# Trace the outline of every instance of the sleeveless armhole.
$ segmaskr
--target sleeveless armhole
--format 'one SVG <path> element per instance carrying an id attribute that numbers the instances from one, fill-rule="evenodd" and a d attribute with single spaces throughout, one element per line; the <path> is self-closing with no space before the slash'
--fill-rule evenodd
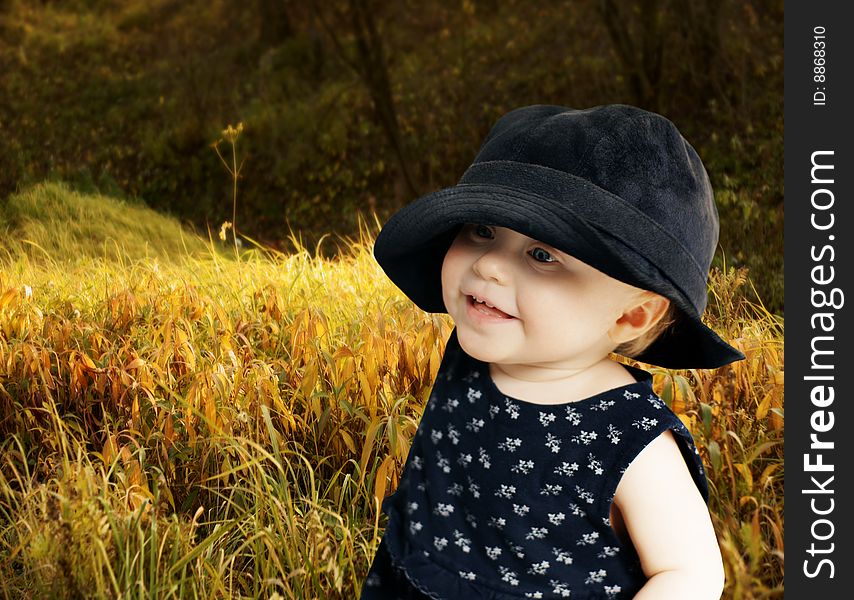
<path id="1" fill-rule="evenodd" d="M 608 516 L 619 483 L 628 468 L 646 446 L 667 430 L 671 431 L 690 474 L 705 503 L 708 503 L 709 496 L 708 483 L 703 465 L 692 436 L 680 419 L 660 400 L 662 406 L 653 414 L 661 419 L 656 427 L 652 428 L 643 435 L 637 437 L 634 443 L 625 445 L 622 451 L 616 458 L 612 464 L 619 476 L 605 481 L 599 497 L 603 499 L 603 504 L 600 508 L 604 516 Z"/>

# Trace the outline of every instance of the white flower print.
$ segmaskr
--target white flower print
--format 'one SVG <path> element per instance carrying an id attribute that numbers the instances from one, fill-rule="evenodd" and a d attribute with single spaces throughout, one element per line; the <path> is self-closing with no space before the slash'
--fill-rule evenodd
<path id="1" fill-rule="evenodd" d="M 601 552 L 596 556 L 599 558 L 605 558 L 612 557 L 616 556 L 619 551 L 619 547 L 604 546 Z"/>
<path id="2" fill-rule="evenodd" d="M 589 492 L 580 487 L 581 486 L 576 485 L 575 490 L 577 494 L 579 499 L 583 500 L 589 504 L 592 504 L 594 501 L 593 495 Z"/>
<path id="3" fill-rule="evenodd" d="M 604 472 L 601 461 L 595 458 L 592 453 L 588 453 L 588 468 L 593 471 L 597 475 L 602 475 Z"/>
<path id="4" fill-rule="evenodd" d="M 593 532 L 583 534 L 581 538 L 577 541 L 577 545 L 591 545 L 595 544 L 599 536 L 598 532 Z"/>
<path id="5" fill-rule="evenodd" d="M 629 400 L 634 398 L 638 398 L 640 395 L 637 393 L 631 392 L 627 390 L 625 390 L 623 395 L 625 399 Z"/>
<path id="6" fill-rule="evenodd" d="M 619 444 L 621 438 L 622 432 L 616 428 L 613 424 L 608 424 L 608 431 L 607 436 L 612 444 Z"/>
<path id="7" fill-rule="evenodd" d="M 566 419 L 571 422 L 572 425 L 579 425 L 581 421 L 582 416 L 580 411 L 576 408 L 567 406 L 566 409 Z"/>
<path id="8" fill-rule="evenodd" d="M 442 408 L 446 411 L 450 413 L 457 407 L 459 406 L 459 400 L 452 398 L 447 398 L 445 404 Z"/>
<path id="9" fill-rule="evenodd" d="M 436 444 L 441 440 L 443 436 L 443 432 L 438 430 L 433 429 L 435 430 L 431 430 L 431 440 L 432 440 L 434 444 Z"/>
<path id="10" fill-rule="evenodd" d="M 550 583 L 553 587 L 552 592 L 561 596 L 562 597 L 570 597 L 570 590 L 568 584 L 565 583 L 558 580 L 550 580 Z"/>
<path id="11" fill-rule="evenodd" d="M 663 400 L 654 394 L 650 394 L 647 398 L 648 401 L 655 409 L 660 410 L 665 404 Z"/>
<path id="12" fill-rule="evenodd" d="M 544 527 L 531 527 L 530 531 L 526 534 L 525 539 L 531 540 L 532 539 L 541 539 L 547 535 L 548 529 Z"/>
<path id="13" fill-rule="evenodd" d="M 501 484 L 499 488 L 496 490 L 495 495 L 497 497 L 501 497 L 509 499 L 515 494 L 516 490 L 515 486 L 509 485 Z"/>
<path id="14" fill-rule="evenodd" d="M 562 462 L 562 464 L 554 469 L 554 473 L 560 475 L 571 476 L 578 470 L 579 466 L 576 462 L 570 463 L 566 462 Z"/>
<path id="15" fill-rule="evenodd" d="M 443 472 L 447 474 L 451 472 L 450 461 L 442 455 L 442 453 L 437 451 L 436 455 L 437 457 L 437 466 L 441 468 Z"/>
<path id="16" fill-rule="evenodd" d="M 517 464 L 512 466 L 510 469 L 513 472 L 517 473 L 528 474 L 534 466 L 534 462 L 531 460 L 526 460 L 520 459 Z"/>
<path id="17" fill-rule="evenodd" d="M 530 508 L 528 505 L 523 505 L 513 504 L 513 510 L 517 515 L 521 516 L 525 516 L 529 512 Z"/>
<path id="18" fill-rule="evenodd" d="M 615 404 L 614 400 L 610 400 L 602 399 L 595 405 L 591 406 L 591 411 L 605 411 L 609 408 Z"/>
<path id="19" fill-rule="evenodd" d="M 440 515 L 446 517 L 454 512 L 454 506 L 450 504 L 444 503 L 438 503 L 434 510 L 434 514 Z"/>
<path id="20" fill-rule="evenodd" d="M 489 412 L 491 419 L 494 419 L 496 415 L 500 412 L 500 408 L 498 406 L 494 405 L 490 405 Z"/>
<path id="21" fill-rule="evenodd" d="M 530 574 L 541 575 L 545 574 L 548 569 L 550 565 L 549 562 L 544 560 L 538 563 L 533 563 L 527 572 Z"/>
<path id="22" fill-rule="evenodd" d="M 482 395 L 481 391 L 472 388 L 468 388 L 467 394 L 467 398 L 470 403 L 474 403 L 478 399 L 480 399 Z"/>
<path id="23" fill-rule="evenodd" d="M 544 427 L 548 427 L 551 423 L 555 421 L 556 418 L 554 414 L 544 412 L 540 411 L 539 414 L 539 421 Z"/>
<path id="24" fill-rule="evenodd" d="M 516 573 L 508 568 L 503 566 L 498 566 L 499 570 L 502 575 L 502 581 L 514 586 L 518 585 L 519 581 Z"/>
<path id="25" fill-rule="evenodd" d="M 594 440 L 598 437 L 596 431 L 590 431 L 590 432 L 582 430 L 579 434 L 572 437 L 571 440 L 575 443 L 586 445 L 588 445 Z"/>
<path id="26" fill-rule="evenodd" d="M 610 527 L 611 526 L 610 519 L 609 517 L 603 517 L 602 520 L 604 525 L 608 527 Z"/>
<path id="27" fill-rule="evenodd" d="M 435 548 L 439 551 L 441 551 L 447 546 L 448 542 L 447 538 L 434 536 L 433 544 Z"/>
<path id="28" fill-rule="evenodd" d="M 381 579 L 378 574 L 372 573 L 368 575 L 365 581 L 365 586 L 370 587 L 378 587 L 381 583 Z"/>
<path id="29" fill-rule="evenodd" d="M 468 477 L 469 491 L 475 499 L 480 497 L 480 491 L 479 485 L 475 483 L 471 477 Z"/>
<path id="30" fill-rule="evenodd" d="M 467 580 L 472 581 L 476 580 L 476 574 L 473 572 L 467 572 L 459 571 L 460 577 Z"/>
<path id="31" fill-rule="evenodd" d="M 461 548 L 464 553 L 469 553 L 471 549 L 471 540 L 465 537 L 463 533 L 458 530 L 454 530 L 453 534 L 456 539 L 455 544 Z"/>
<path id="32" fill-rule="evenodd" d="M 657 419 L 647 417 L 643 417 L 642 419 L 634 421 L 632 424 L 634 427 L 648 431 L 653 427 L 657 425 L 658 421 Z"/>
<path id="33" fill-rule="evenodd" d="M 422 457 L 418 455 L 414 455 L 411 462 L 412 462 L 413 469 L 414 468 L 418 470 L 422 470 L 423 466 L 423 459 Z"/>
<path id="34" fill-rule="evenodd" d="M 589 575 L 585 581 L 586 584 L 601 583 L 607 574 L 606 570 L 602 569 L 597 570 L 589 572 Z"/>
<path id="35" fill-rule="evenodd" d="M 497 448 L 511 452 L 515 452 L 522 444 L 522 440 L 519 438 L 514 438 L 506 437 L 505 441 L 499 443 Z"/>
<path id="36" fill-rule="evenodd" d="M 496 560 L 502 553 L 502 549 L 497 546 L 491 547 L 487 546 L 485 548 L 487 556 L 492 560 Z"/>
<path id="37" fill-rule="evenodd" d="M 573 503 L 572 502 L 569 506 L 571 513 L 575 516 L 584 517 L 586 514 L 584 510 L 580 508 L 577 504 Z"/>
<path id="38" fill-rule="evenodd" d="M 462 494 L 463 488 L 459 483 L 455 483 L 448 487 L 446 492 L 450 495 L 459 496 Z"/>
<path id="39" fill-rule="evenodd" d="M 547 433 L 545 445 L 554 453 L 560 452 L 560 438 L 559 438 L 551 433 Z"/>
<path id="40" fill-rule="evenodd" d="M 477 529 L 477 517 L 473 514 L 467 511 L 466 512 L 466 521 L 470 524 L 473 529 Z"/>
<path id="41" fill-rule="evenodd" d="M 489 526 L 494 527 L 500 530 L 502 530 L 506 524 L 506 520 L 501 517 L 496 517 L 494 516 L 490 518 Z"/>
<path id="42" fill-rule="evenodd" d="M 611 596 L 615 596 L 621 592 L 621 588 L 619 585 L 609 586 L 605 585 L 604 589 L 607 595 Z"/>
<path id="43" fill-rule="evenodd" d="M 482 464 L 485 469 L 490 469 L 491 461 L 490 457 L 482 447 L 479 447 L 479 460 Z"/>
<path id="44" fill-rule="evenodd" d="M 409 526 L 410 532 L 412 535 L 416 535 L 423 527 L 422 523 L 419 521 L 413 521 L 415 522 L 410 522 Z"/>
<path id="45" fill-rule="evenodd" d="M 419 506 L 417 502 L 408 502 L 407 505 L 407 514 L 412 515 L 418 507 Z"/>
<path id="46" fill-rule="evenodd" d="M 458 445 L 460 436 L 459 432 L 453 425 L 449 424 L 447 425 L 448 437 L 454 445 Z"/>
<path id="47" fill-rule="evenodd" d="M 509 399 L 505 397 L 505 410 L 509 415 L 511 419 L 517 419 L 519 415 L 519 406 L 517 405 Z"/>
<path id="48" fill-rule="evenodd" d="M 471 454 L 467 453 L 468 454 L 461 454 L 458 458 L 457 463 L 466 468 L 468 467 L 471 462 L 473 458 Z"/>
<path id="49" fill-rule="evenodd" d="M 525 595 L 526 598 L 540 599 L 544 598 L 542 592 L 536 591 L 534 592 L 526 592 Z"/>
<path id="50" fill-rule="evenodd" d="M 525 555 L 523 546 L 510 543 L 509 545 L 512 552 L 520 559 L 524 559 Z"/>
<path id="51" fill-rule="evenodd" d="M 466 425 L 466 429 L 475 433 L 478 433 L 480 429 L 484 426 L 485 423 L 483 419 L 472 418 Z"/>
<path id="52" fill-rule="evenodd" d="M 553 548 L 553 552 L 556 557 L 557 562 L 563 563 L 567 565 L 572 564 L 573 560 L 570 552 L 563 549 Z"/>
<path id="53" fill-rule="evenodd" d="M 558 484 L 546 484 L 545 487 L 540 490 L 540 495 L 555 496 L 559 495 L 562 490 L 562 486 Z"/>
<path id="54" fill-rule="evenodd" d="M 550 522 L 554 525 L 559 525 L 565 520 L 565 515 L 562 511 L 558 513 L 548 513 L 548 518 Z"/>
<path id="55" fill-rule="evenodd" d="M 480 376 L 480 372 L 473 370 L 466 375 L 460 378 L 467 383 L 472 383 L 472 381 Z M 453 373 L 453 371 L 449 371 L 449 380 Z"/>

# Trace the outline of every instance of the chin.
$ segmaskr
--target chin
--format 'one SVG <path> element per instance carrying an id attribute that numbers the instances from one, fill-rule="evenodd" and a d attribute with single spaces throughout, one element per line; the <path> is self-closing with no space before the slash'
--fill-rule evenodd
<path id="1" fill-rule="evenodd" d="M 494 344 L 488 344 L 473 338 L 458 329 L 457 335 L 460 346 L 466 354 L 479 361 L 487 363 L 497 362 L 504 356 L 495 350 Z"/>

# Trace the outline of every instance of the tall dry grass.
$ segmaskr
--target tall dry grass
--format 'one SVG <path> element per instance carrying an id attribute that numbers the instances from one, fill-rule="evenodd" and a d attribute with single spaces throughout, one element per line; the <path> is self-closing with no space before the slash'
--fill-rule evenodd
<path id="1" fill-rule="evenodd" d="M 98 258 L 42 262 L 26 254 L 10 255 L 0 268 L 0 587 L 4 598 L 355 598 L 385 526 L 378 502 L 395 487 L 453 323 L 445 316 L 421 313 L 388 281 L 371 256 L 373 236 L 367 224 L 339 260 L 323 260 L 304 248 L 289 256 L 258 248 L 233 261 L 212 251 L 208 257 L 160 259 Z M 709 471 L 712 511 L 727 566 L 726 598 L 782 598 L 783 544 L 783 384 L 782 321 L 742 298 L 747 274 L 730 269 L 712 273 L 709 324 L 746 353 L 747 360 L 714 371 L 653 369 L 656 389 L 690 426 Z"/>

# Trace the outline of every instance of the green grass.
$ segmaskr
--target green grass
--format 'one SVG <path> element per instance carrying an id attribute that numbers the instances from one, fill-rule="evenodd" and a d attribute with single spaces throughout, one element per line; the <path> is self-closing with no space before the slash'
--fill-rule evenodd
<path id="1" fill-rule="evenodd" d="M 4 209 L 3 226 L 15 234 L 2 240 L 0 276 L 0 598 L 355 598 L 386 525 L 378 502 L 396 486 L 452 324 L 447 316 L 419 311 L 388 281 L 370 253 L 374 237 L 367 226 L 336 260 L 323 259 L 301 247 L 292 255 L 259 248 L 236 257 L 229 244 L 194 237 L 169 218 L 105 197 L 76 194 L 50 183 L 18 193 Z M 782 320 L 744 299 L 745 270 L 712 273 L 707 323 L 747 354 L 747 360 L 714 371 L 652 369 L 655 388 L 689 426 L 707 467 L 711 490 L 710 507 L 728 572 L 724 599 L 782 598 L 783 458 Z"/>
<path id="2" fill-rule="evenodd" d="M 61 182 L 39 184 L 12 195 L 0 207 L 0 228 L 4 239 L 0 246 L 10 259 L 24 255 L 33 257 L 40 254 L 44 259 L 57 260 L 104 257 L 110 259 L 167 259 L 184 255 L 203 255 L 210 252 L 205 241 L 177 223 L 175 219 L 160 214 L 140 204 L 95 194 L 84 194 L 73 191 Z"/>

